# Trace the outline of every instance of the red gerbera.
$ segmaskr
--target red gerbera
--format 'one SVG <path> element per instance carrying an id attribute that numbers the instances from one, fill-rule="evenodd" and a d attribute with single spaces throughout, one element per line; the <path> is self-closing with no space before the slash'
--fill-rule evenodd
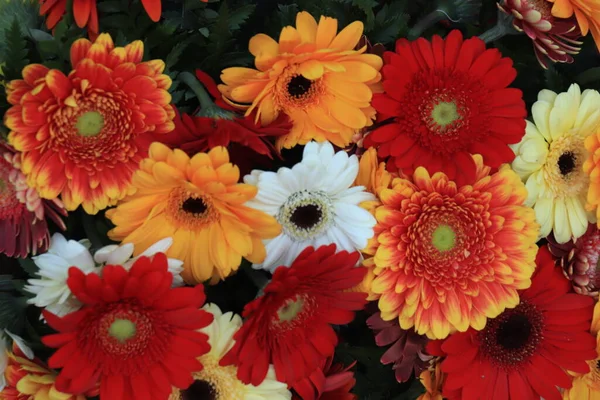
<path id="1" fill-rule="evenodd" d="M 520 400 L 537 400 L 541 397 L 547 400 L 561 400 L 562 396 L 557 388 L 570 388 L 573 380 L 565 370 L 585 373 L 590 370 L 586 361 L 597 358 L 595 337 L 589 333 L 593 314 L 594 300 L 588 296 L 570 293 L 571 285 L 560 269 L 555 267 L 550 253 L 546 247 L 539 249 L 537 260 L 537 269 L 530 288 L 520 292 L 520 302 L 515 308 L 506 310 L 496 318 L 489 320 L 482 331 L 470 330 L 464 333 L 456 333 L 443 342 L 441 349 L 447 356 L 440 368 L 448 375 L 443 388 L 444 397 L 451 399 Z"/>
<path id="2" fill-rule="evenodd" d="M 475 37 L 464 41 L 461 32 L 455 29 L 444 39 L 434 35 L 432 42 L 420 38 L 412 43 L 403 38 L 396 42 L 396 51 L 384 53 L 383 86 L 385 93 L 374 95 L 372 104 L 379 113 L 379 119 L 384 120 L 393 117 L 393 121 L 377 129 L 365 138 L 365 147 L 377 147 L 380 158 L 389 158 L 388 169 L 400 169 L 409 174 L 419 166 L 424 166 L 432 174 L 440 171 L 459 183 L 471 183 L 475 176 L 476 166 L 470 154 L 482 154 L 485 165 L 495 168 L 514 159 L 514 154 L 507 144 L 519 143 L 525 132 L 525 118 L 527 114 L 521 90 L 507 87 L 517 75 L 510 58 L 503 58 L 497 49 L 486 49 L 483 41 Z"/>
<path id="3" fill-rule="evenodd" d="M 346 324 L 354 319 L 354 311 L 362 309 L 366 302 L 366 293 L 344 291 L 361 283 L 366 269 L 355 267 L 359 257 L 359 252 L 348 253 L 344 251 L 335 254 L 336 246 L 332 244 L 315 250 L 310 246 L 300 254 L 289 268 L 282 266 L 276 269 L 270 282 L 265 288 L 263 295 L 245 306 L 243 315 L 246 319 L 243 326 L 234 336 L 236 343 L 221 361 L 222 366 L 234 364 L 238 366 L 238 378 L 245 383 L 258 386 L 264 379 L 270 364 L 274 364 L 277 380 L 291 386 L 313 373 L 327 357 L 333 355 L 338 339 L 331 324 Z"/>
<path id="4" fill-rule="evenodd" d="M 354 375 L 350 370 L 357 363 L 354 362 L 346 368 L 341 364 L 333 364 L 333 357 L 331 356 L 323 361 L 321 366 L 314 371 L 311 375 L 295 384 L 293 388 L 295 392 L 292 398 L 294 400 L 353 400 L 358 399 L 356 395 L 350 393 L 356 382 Z"/>
<path id="5" fill-rule="evenodd" d="M 67 212 L 59 199 L 48 200 L 40 198 L 38 192 L 27 185 L 25 176 L 21 171 L 21 154 L 5 143 L 0 142 L 0 252 L 10 257 L 25 257 L 29 254 L 35 255 L 39 251 L 43 252 L 47 250 L 50 240 L 47 219 L 51 220 L 62 230 L 67 229 L 61 217 L 67 216 Z"/>
<path id="6" fill-rule="evenodd" d="M 159 252 L 151 259 L 142 256 L 128 271 L 121 266 L 110 265 L 103 268 L 102 277 L 93 273 L 86 275 L 77 268 L 70 268 L 67 283 L 72 292 L 84 305 L 80 310 L 60 318 L 47 311 L 42 312 L 49 325 L 61 333 L 43 337 L 43 344 L 58 349 L 48 360 L 50 368 L 62 368 L 56 382 L 57 389 L 63 392 L 77 394 L 82 393 L 100 381 L 100 395 L 102 399 L 119 400 L 152 399 L 163 400 L 168 398 L 173 386 L 185 389 L 194 381 L 191 373 L 202 370 L 202 364 L 196 359 L 210 350 L 207 334 L 195 331 L 209 325 L 213 320 L 212 314 L 200 309 L 205 300 L 203 286 L 171 289 L 172 275 L 168 270 L 167 256 Z"/>

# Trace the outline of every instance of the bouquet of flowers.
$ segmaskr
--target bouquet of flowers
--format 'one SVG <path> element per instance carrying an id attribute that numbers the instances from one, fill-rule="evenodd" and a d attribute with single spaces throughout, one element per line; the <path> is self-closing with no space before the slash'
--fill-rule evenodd
<path id="1" fill-rule="evenodd" d="M 537 400 L 592 400 L 600 398 L 600 71 L 600 0 L 322 0 L 280 1 L 214 0 L 6 0 L 0 4 L 0 111 L 4 118 L 0 131 L 0 400 Z"/>

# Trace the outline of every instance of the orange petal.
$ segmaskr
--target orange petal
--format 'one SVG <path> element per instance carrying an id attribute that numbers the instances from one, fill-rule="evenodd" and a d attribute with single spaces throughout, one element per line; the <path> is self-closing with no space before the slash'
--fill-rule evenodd
<path id="1" fill-rule="evenodd" d="M 70 81 L 61 71 L 57 70 L 50 70 L 46 76 L 46 83 L 48 87 L 56 97 L 60 99 L 64 99 L 69 96 L 72 92 L 72 86 Z"/>
<path id="2" fill-rule="evenodd" d="M 335 37 L 337 32 L 337 19 L 321 16 L 318 26 L 315 40 L 317 49 L 328 48 Z"/>
<path id="3" fill-rule="evenodd" d="M 30 64 L 25 67 L 22 72 L 23 78 L 26 83 L 32 86 L 36 85 L 37 80 L 45 77 L 49 70 L 48 68 L 43 65 L 39 64 Z"/>
<path id="4" fill-rule="evenodd" d="M 329 47 L 336 50 L 353 50 L 356 46 L 362 35 L 364 28 L 364 24 L 360 21 L 355 21 L 349 25 L 344 28 L 335 38 L 331 43 Z"/>
<path id="5" fill-rule="evenodd" d="M 127 55 L 127 62 L 137 63 L 141 62 L 143 58 L 143 54 L 144 50 L 143 41 L 137 40 L 125 46 L 125 50 Z"/>
<path id="6" fill-rule="evenodd" d="M 296 27 L 301 39 L 301 43 L 314 43 L 316 38 L 317 28 L 318 26 L 316 21 L 312 15 L 304 11 L 297 14 L 296 21 Z"/>
<path id="7" fill-rule="evenodd" d="M 161 0 L 142 0 L 142 3 L 148 15 L 153 22 L 158 22 L 161 16 Z"/>
<path id="8" fill-rule="evenodd" d="M 92 7 L 92 0 L 74 0 L 73 5 L 73 12 L 74 16 L 77 26 L 81 28 L 85 27 L 87 23 L 90 16 L 90 12 Z"/>

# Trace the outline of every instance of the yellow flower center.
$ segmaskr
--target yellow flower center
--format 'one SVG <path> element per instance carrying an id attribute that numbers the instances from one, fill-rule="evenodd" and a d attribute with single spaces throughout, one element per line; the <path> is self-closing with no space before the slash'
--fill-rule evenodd
<path id="1" fill-rule="evenodd" d="M 287 300 L 283 306 L 278 309 L 277 314 L 280 321 L 284 322 L 291 321 L 303 310 L 304 302 L 303 298 L 299 296 L 288 300 Z"/>
<path id="2" fill-rule="evenodd" d="M 460 114 L 458 113 L 456 104 L 453 102 L 438 102 L 432 109 L 431 114 L 431 118 L 436 125 L 443 130 L 450 125 L 461 118 Z"/>
<path id="3" fill-rule="evenodd" d="M 131 320 L 125 319 L 115 319 L 112 323 L 109 328 L 109 335 L 117 340 L 122 343 L 131 338 L 135 336 L 136 332 L 136 325 Z"/>
<path id="4" fill-rule="evenodd" d="M 584 146 L 584 138 L 576 132 L 568 133 L 556 139 L 550 144 L 548 153 L 542 171 L 548 187 L 555 197 L 561 198 L 578 196 L 587 190 L 589 179 L 583 170 L 583 163 L 587 157 L 587 152 Z"/>
<path id="5" fill-rule="evenodd" d="M 211 197 L 203 194 L 193 193 L 183 188 L 176 188 L 170 194 L 166 210 L 167 215 L 175 225 L 181 228 L 193 230 L 200 229 L 213 223 L 218 220 L 219 214 L 215 208 Z"/>
<path id="6" fill-rule="evenodd" d="M 438 251 L 443 252 L 448 251 L 454 248 L 455 244 L 456 233 L 454 231 L 449 225 L 440 225 L 433 231 L 431 240 L 433 245 Z"/>
<path id="7" fill-rule="evenodd" d="M 219 360 L 210 354 L 198 358 L 204 367 L 202 371 L 194 373 L 194 382 L 187 390 L 182 390 L 174 388 L 168 400 L 243 400 L 246 395 L 246 386 L 237 377 L 237 368 L 234 366 L 229 366 L 223 367 L 219 365 Z"/>
<path id="8" fill-rule="evenodd" d="M 104 118 L 102 114 L 97 111 L 88 111 L 78 116 L 76 124 L 76 128 L 79 135 L 86 137 L 95 136 L 99 134 L 102 130 L 104 126 Z"/>

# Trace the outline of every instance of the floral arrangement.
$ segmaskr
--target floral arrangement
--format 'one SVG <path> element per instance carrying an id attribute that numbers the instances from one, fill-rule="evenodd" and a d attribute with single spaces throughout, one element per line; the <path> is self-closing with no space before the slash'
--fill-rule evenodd
<path id="1" fill-rule="evenodd" d="M 478 400 L 592 400 L 600 398 L 600 57 L 600 0 L 325 0 L 321 1 L 169 0 L 6 0 L 0 4 L 0 112 L 3 117 L 0 129 L 0 400 Z"/>

